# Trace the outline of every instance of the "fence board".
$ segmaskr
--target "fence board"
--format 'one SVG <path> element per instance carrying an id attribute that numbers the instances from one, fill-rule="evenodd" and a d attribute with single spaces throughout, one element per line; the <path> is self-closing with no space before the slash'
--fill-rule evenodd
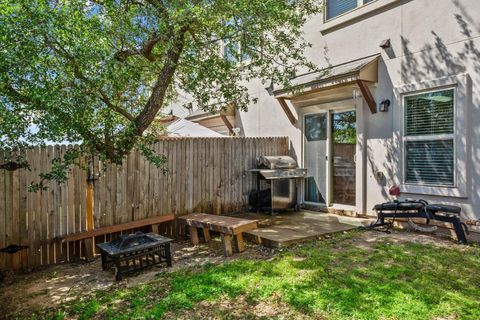
<path id="1" fill-rule="evenodd" d="M 30 170 L 22 169 L 15 171 L 0 170 L 0 248 L 16 243 L 30 247 L 14 255 L 0 253 L 0 270 L 17 269 L 77 260 L 83 256 L 83 249 L 78 241 L 61 244 L 55 241 L 56 237 L 86 230 L 86 206 L 87 172 L 79 167 L 88 165 L 97 179 L 94 183 L 94 207 L 95 227 L 103 227 L 166 214 L 180 215 L 203 211 L 207 213 L 221 214 L 244 209 L 247 204 L 249 191 L 255 187 L 255 180 L 252 174 L 245 172 L 255 166 L 255 158 L 260 155 L 288 154 L 288 138 L 166 138 L 158 141 L 153 147 L 156 153 L 166 155 L 168 171 L 164 174 L 161 169 L 148 162 L 138 151 L 133 151 L 126 157 L 121 165 L 107 163 L 94 159 L 80 158 L 79 165 L 71 166 L 69 178 L 65 183 L 47 182 L 48 189 L 35 192 L 27 192 L 28 185 L 39 182 L 39 174 L 50 171 L 53 158 L 62 159 L 69 149 L 79 147 L 62 145 L 31 149 L 20 152 L 30 164 Z M 162 232 L 174 236 L 183 232 L 175 222 L 161 227 Z M 119 234 L 97 237 L 96 241 L 107 241 Z M 0 163 L 4 162 L 9 153 L 0 149 Z"/>
<path id="2" fill-rule="evenodd" d="M 48 183 L 48 188 L 45 192 L 46 200 L 46 212 L 47 220 L 46 231 L 47 235 L 46 238 L 50 239 L 55 237 L 54 230 L 55 217 L 54 204 L 54 190 L 56 182 L 54 181 Z M 45 245 L 47 253 L 46 264 L 51 264 L 55 262 L 54 251 L 55 247 L 54 243 L 50 243 Z M 55 157 L 54 150 L 54 146 L 47 146 L 47 162 L 46 166 L 49 167 Z"/>

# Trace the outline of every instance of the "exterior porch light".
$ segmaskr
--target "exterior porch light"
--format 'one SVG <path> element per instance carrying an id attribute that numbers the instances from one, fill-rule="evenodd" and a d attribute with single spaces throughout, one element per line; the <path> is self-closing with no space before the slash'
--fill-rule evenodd
<path id="1" fill-rule="evenodd" d="M 390 104 L 391 106 L 391 101 L 388 99 L 384 99 L 386 100 L 381 101 L 379 105 L 379 111 L 382 112 L 388 112 L 389 108 Z"/>
<path id="2" fill-rule="evenodd" d="M 387 49 L 391 47 L 391 41 L 390 39 L 386 39 L 382 41 L 379 46 L 380 47 L 383 49 Z"/>
<path id="3" fill-rule="evenodd" d="M 265 87 L 265 89 L 271 97 L 273 94 L 274 87 L 273 85 L 273 81 L 271 81 L 269 86 L 267 87 Z"/>

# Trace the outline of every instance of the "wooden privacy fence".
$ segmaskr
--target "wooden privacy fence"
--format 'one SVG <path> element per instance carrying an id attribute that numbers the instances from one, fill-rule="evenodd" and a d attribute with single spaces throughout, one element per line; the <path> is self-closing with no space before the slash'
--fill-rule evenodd
<path id="1" fill-rule="evenodd" d="M 246 207 L 249 191 L 255 187 L 254 176 L 245 171 L 255 166 L 255 157 L 262 155 L 288 155 L 288 138 L 170 138 L 162 139 L 154 145 L 155 152 L 168 156 L 167 173 L 149 163 L 135 150 L 127 156 L 122 165 L 108 164 L 95 159 L 90 165 L 93 174 L 94 228 L 104 227 L 167 214 L 182 215 L 193 212 L 220 213 L 239 211 Z M 46 189 L 35 193 L 28 192 L 27 187 L 31 182 L 38 182 L 40 173 L 49 171 L 53 159 L 62 157 L 71 146 L 58 145 L 21 151 L 20 155 L 28 161 L 30 168 L 11 171 L 0 169 L 0 249 L 13 244 L 29 247 L 14 254 L 0 252 L 0 270 L 19 269 L 76 260 L 82 256 L 83 252 L 80 242 L 61 243 L 55 240 L 59 237 L 87 230 L 87 172 L 76 166 L 72 166 L 68 181 L 62 184 L 49 182 Z M 0 165 L 10 155 L 0 150 Z M 109 240 L 111 235 L 107 235 L 95 241 Z M 87 166 L 87 160 L 83 158 L 79 161 Z"/>

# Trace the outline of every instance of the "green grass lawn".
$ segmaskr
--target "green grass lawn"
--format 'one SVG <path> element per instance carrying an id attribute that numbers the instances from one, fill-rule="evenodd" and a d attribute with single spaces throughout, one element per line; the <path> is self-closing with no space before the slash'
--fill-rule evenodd
<path id="1" fill-rule="evenodd" d="M 363 235 L 357 231 L 330 239 L 316 241 L 281 252 L 271 260 L 240 259 L 219 265 L 209 265 L 205 267 L 160 274 L 150 284 L 129 288 L 118 287 L 81 298 L 63 305 L 58 310 L 43 310 L 33 315 L 32 318 L 127 319 L 190 318 L 211 316 L 218 318 L 232 318 L 235 308 L 243 308 L 242 315 L 236 318 L 255 318 L 253 307 L 261 303 L 273 306 L 278 312 L 276 318 L 290 318 L 349 319 L 480 319 L 480 248 L 476 246 L 463 247 L 405 242 L 399 243 L 387 238 L 381 239 L 367 247 L 358 247 L 356 239 Z M 217 307 L 223 301 L 223 308 Z"/>

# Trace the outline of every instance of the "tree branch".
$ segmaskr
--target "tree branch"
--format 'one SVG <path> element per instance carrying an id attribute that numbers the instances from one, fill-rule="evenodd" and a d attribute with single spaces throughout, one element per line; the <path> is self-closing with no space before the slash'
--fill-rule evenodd
<path id="1" fill-rule="evenodd" d="M 171 83 L 184 47 L 185 34 L 187 30 L 187 27 L 183 27 L 175 37 L 172 42 L 172 46 L 167 52 L 164 65 L 158 76 L 150 96 L 144 108 L 136 118 L 135 123 L 137 134 L 141 135 L 149 126 L 162 106 L 168 88 Z"/>
<path id="2" fill-rule="evenodd" d="M 106 104 L 110 109 L 122 115 L 130 121 L 132 121 L 132 123 L 135 119 L 134 116 L 124 109 L 112 103 L 106 94 L 103 90 L 99 89 L 100 96 L 100 100 Z"/>
<path id="3" fill-rule="evenodd" d="M 114 56 L 118 61 L 124 62 L 128 58 L 132 56 L 143 56 L 148 60 L 152 62 L 158 60 L 162 57 L 157 55 L 152 54 L 152 51 L 156 44 L 161 41 L 168 40 L 168 37 L 165 35 L 158 35 L 155 31 L 147 41 L 142 48 L 134 49 L 127 49 L 118 51 Z"/>
<path id="4" fill-rule="evenodd" d="M 47 45 L 58 54 L 69 60 L 72 65 L 74 69 L 74 76 L 78 79 L 84 81 L 88 83 L 98 91 L 99 97 L 100 100 L 105 103 L 106 106 L 112 110 L 122 115 L 130 121 L 134 121 L 134 116 L 124 109 L 117 105 L 112 102 L 105 91 L 100 88 L 96 88 L 95 84 L 83 74 L 74 56 L 73 56 L 55 40 L 48 37 L 48 35 L 44 35 L 44 39 Z"/>
<path id="5" fill-rule="evenodd" d="M 24 104 L 29 104 L 37 107 L 38 110 L 42 108 L 38 106 L 42 103 L 34 99 L 23 94 L 11 85 L 13 84 L 6 82 L 8 83 L 4 83 L 3 87 L 8 95 L 8 97 L 14 101 Z M 100 152 L 104 151 L 104 146 L 95 135 L 95 134 L 86 128 L 80 126 L 76 126 L 78 132 L 82 137 L 85 141 L 89 141 L 94 148 L 95 149 Z M 54 111 L 59 114 L 62 114 L 62 118 L 68 121 L 72 118 L 66 113 L 59 108 L 57 106 Z"/>
<path id="6" fill-rule="evenodd" d="M 147 0 L 148 3 L 156 8 L 162 16 L 167 20 L 164 21 L 168 21 L 169 16 L 167 8 L 165 6 L 161 0 Z"/>
<path id="7" fill-rule="evenodd" d="M 17 90 L 9 83 L 4 83 L 2 87 L 6 90 L 6 92 L 10 99 L 11 99 L 20 103 L 25 104 L 31 103 L 31 99 L 28 97 L 24 95 Z"/>

